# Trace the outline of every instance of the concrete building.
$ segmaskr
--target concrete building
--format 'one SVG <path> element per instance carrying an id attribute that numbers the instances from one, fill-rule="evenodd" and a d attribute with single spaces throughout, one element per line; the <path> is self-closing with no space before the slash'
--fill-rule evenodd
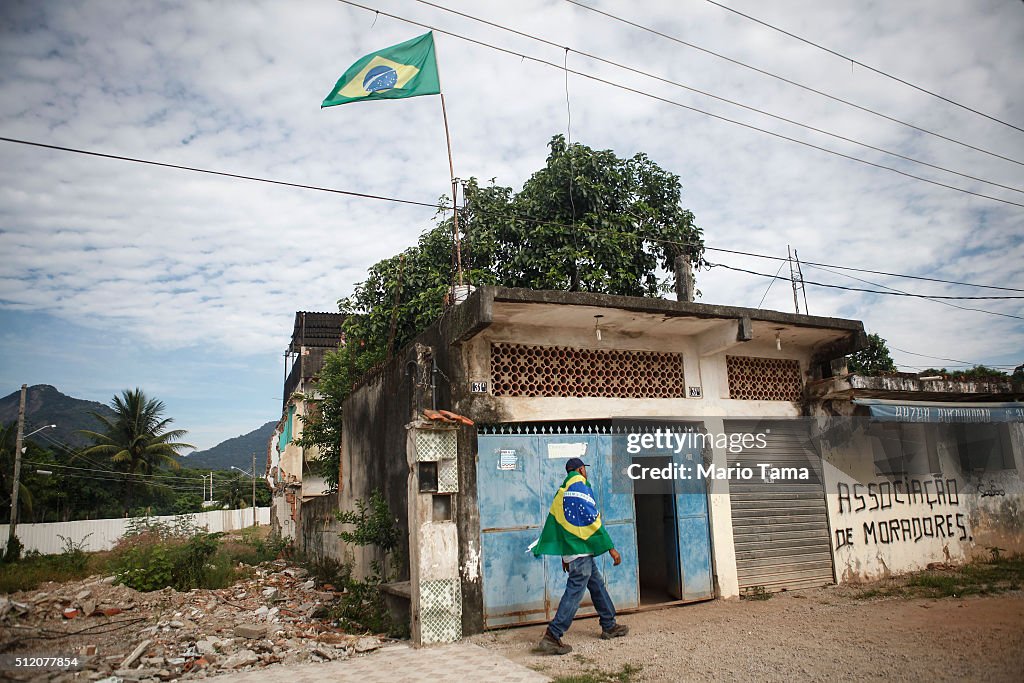
<path id="1" fill-rule="evenodd" d="M 1024 423 L 1020 386 L 922 383 L 908 378 L 872 379 L 846 375 L 844 358 L 867 342 L 860 321 L 653 299 L 481 287 L 355 388 L 346 404 L 337 503 L 344 511 L 381 490 L 408 541 L 408 555 L 387 591 L 408 608 L 415 643 L 446 642 L 489 628 L 550 620 L 565 582 L 558 558 L 535 559 L 526 549 L 538 536 L 568 457 L 585 458 L 606 527 L 625 558 L 618 568 L 599 560 L 618 610 L 737 596 L 743 591 L 792 589 L 858 580 L 969 557 L 990 547 L 1021 551 Z M 352 563 L 356 576 L 366 576 L 380 555 L 372 548 L 328 545 L 326 530 L 320 552 Z M 904 422 L 907 415 L 940 420 L 932 430 Z M 469 425 L 433 412 L 446 409 L 473 422 Z M 654 469 L 673 478 L 655 482 Z"/>
<path id="2" fill-rule="evenodd" d="M 272 525 L 287 539 L 297 538 L 297 521 L 300 517 L 299 510 L 302 502 L 331 494 L 323 478 L 311 471 L 309 464 L 320 457 L 317 449 L 306 449 L 294 442 L 301 437 L 304 417 L 316 414 L 319 397 L 317 384 L 326 353 L 337 349 L 342 340 L 341 325 L 345 316 L 337 313 L 296 312 L 291 341 L 285 354 L 287 375 L 284 381 L 281 418 L 268 444 L 267 479 L 274 493 L 272 508 Z"/>
<path id="3" fill-rule="evenodd" d="M 818 433 L 815 441 L 823 461 L 836 576 L 840 582 L 853 582 L 926 568 L 931 563 L 958 563 L 972 558 L 1024 551 L 1024 394 L 1024 386 L 1007 381 L 951 381 L 941 377 L 921 378 L 915 376 L 867 377 L 852 375 L 810 383 L 808 391 Z"/>

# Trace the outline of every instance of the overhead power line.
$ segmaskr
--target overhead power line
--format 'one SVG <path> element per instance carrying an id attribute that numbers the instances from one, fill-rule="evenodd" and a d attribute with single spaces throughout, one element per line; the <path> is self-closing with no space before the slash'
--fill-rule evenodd
<path id="1" fill-rule="evenodd" d="M 369 7 L 350 0 L 336 0 L 345 4 L 443 34 L 553 68 L 639 95 L 755 131 L 879 169 L 886 170 L 913 179 L 973 196 L 1023 208 L 1024 204 L 978 192 L 914 174 L 834 150 L 757 126 L 704 110 L 584 72 L 568 68 L 563 65 L 521 53 L 428 24 Z"/>
<path id="2" fill-rule="evenodd" d="M 1024 190 L 1008 185 L 975 176 L 883 148 L 780 115 L 663 77 L 655 74 L 574 48 L 561 45 L 552 41 L 431 2 L 427 0 L 415 0 L 420 3 L 440 10 L 550 46 L 565 50 L 566 54 L 572 52 L 589 59 L 702 95 L 709 98 L 849 143 L 907 161 L 1018 193 L 1024 194 Z"/>
<path id="3" fill-rule="evenodd" d="M 1024 133 L 1023 128 L 978 110 L 920 86 L 887 72 L 867 64 L 810 40 L 778 27 L 774 25 L 713 0 L 705 0 L 711 4 L 743 17 L 778 32 L 857 65 L 863 68 L 963 109 L 988 119 Z"/>
<path id="4" fill-rule="evenodd" d="M 79 153 L 91 156 L 135 163 L 140 163 L 214 175 L 221 175 L 237 179 L 284 185 L 309 190 L 320 191 L 391 202 L 430 207 L 439 210 L 450 210 L 451 206 L 444 204 L 435 204 L 379 195 L 375 195 L 311 185 L 301 185 L 265 178 L 169 164 L 148 160 L 96 152 L 9 138 L 0 137 L 2 141 L 28 145 L 72 153 Z M 801 261 L 802 264 L 909 279 L 972 287 L 1007 291 L 1024 292 L 1024 289 L 958 281 L 877 270 L 808 261 Z M 782 257 L 759 253 L 711 246 L 698 242 L 686 242 L 675 240 L 666 240 L 638 233 L 625 233 L 620 231 L 619 234 L 686 247 L 700 247 L 707 250 L 779 261 L 787 261 L 786 257 Z M 515 215 L 516 220 L 567 228 L 573 228 L 567 224 Z M 598 230 L 585 225 L 576 225 L 577 229 Z M 44 438 L 53 439 L 45 434 Z"/>
<path id="5" fill-rule="evenodd" d="M 964 147 L 984 154 L 1020 165 L 1024 165 L 1024 161 L 1020 161 L 936 132 L 894 117 L 782 76 L 681 39 L 677 37 L 582 3 L 577 0 L 564 0 L 572 4 L 611 19 L 726 61 L 831 100 L 917 131 Z"/>
<path id="6" fill-rule="evenodd" d="M 1008 299 L 1019 299 L 1024 297 L 960 297 L 936 296 L 902 292 L 898 290 L 890 291 L 874 290 L 803 280 L 807 284 L 822 287 L 881 295 L 901 296 L 934 300 L 958 299 L 993 298 Z M 777 276 L 719 263 L 709 263 L 709 267 L 722 267 L 726 269 L 758 276 L 772 278 Z M 981 309 L 966 308 L 963 310 L 971 310 L 999 316 L 1024 320 L 1024 317 L 1015 315 Z M 792 278 L 783 277 L 779 278 L 792 282 Z"/>
<path id="7" fill-rule="evenodd" d="M 439 208 L 437 203 L 429 203 L 336 189 L 332 188 L 284 181 L 195 167 L 98 152 L 7 137 L 0 137 L 0 141 L 86 155 L 96 157 L 188 171 L 205 174 L 283 186 L 302 189 L 313 190 L 363 198 L 395 202 L 412 205 L 428 207 L 435 209 Z"/>
<path id="8" fill-rule="evenodd" d="M 890 286 L 860 278 L 825 267 L 812 265 L 811 267 L 844 277 L 876 287 L 880 287 L 902 295 L 908 295 L 908 293 Z M 962 310 L 982 312 L 994 315 L 1003 316 L 1008 315 L 999 312 L 959 305 L 943 299 L 947 297 L 926 296 L 927 299 L 934 302 Z"/>
<path id="9" fill-rule="evenodd" d="M 1016 366 L 1008 365 L 993 365 L 982 363 L 977 363 L 966 361 L 935 356 L 910 351 L 892 346 L 887 344 L 888 348 L 891 350 L 897 351 L 911 355 L 938 360 L 948 361 L 954 363 L 975 366 L 983 365 L 987 367 L 999 368 L 1004 367 L 1011 368 Z"/>

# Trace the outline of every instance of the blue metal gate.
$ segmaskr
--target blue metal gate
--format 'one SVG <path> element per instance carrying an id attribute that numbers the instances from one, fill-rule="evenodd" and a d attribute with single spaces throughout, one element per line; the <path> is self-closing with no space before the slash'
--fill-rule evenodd
<path id="1" fill-rule="evenodd" d="M 527 548 L 538 538 L 555 491 L 564 478 L 566 459 L 576 454 L 592 466 L 587 468 L 604 524 L 623 559 L 617 568 L 606 554 L 597 559 L 617 611 L 637 608 L 640 604 L 639 567 L 633 493 L 613 490 L 613 437 L 609 428 L 588 426 L 587 433 L 569 433 L 570 429 L 518 425 L 498 427 L 481 427 L 478 439 L 477 480 L 481 535 L 485 624 L 486 628 L 548 621 L 553 617 L 566 582 L 559 557 L 534 558 Z M 688 601 L 712 598 L 710 547 L 706 493 L 702 481 L 678 482 L 673 496 L 675 525 L 672 532 L 678 540 L 675 562 L 682 600 Z M 577 614 L 581 615 L 594 613 L 588 592 Z M 694 454 L 682 453 L 674 457 L 694 459 Z"/>

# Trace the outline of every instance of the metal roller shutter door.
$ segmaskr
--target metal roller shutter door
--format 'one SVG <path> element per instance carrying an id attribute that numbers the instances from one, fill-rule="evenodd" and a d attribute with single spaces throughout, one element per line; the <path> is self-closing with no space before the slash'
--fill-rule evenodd
<path id="1" fill-rule="evenodd" d="M 729 453 L 727 459 L 729 467 L 750 467 L 755 475 L 749 480 L 732 479 L 729 483 L 733 531 L 740 590 L 761 586 L 770 591 L 819 586 L 835 582 L 820 458 L 806 448 L 806 428 L 801 422 L 727 421 L 726 428 L 729 433 L 755 433 L 769 428 L 768 448 Z M 761 479 L 758 463 L 767 463 L 779 467 L 809 467 L 809 480 L 766 482 Z"/>

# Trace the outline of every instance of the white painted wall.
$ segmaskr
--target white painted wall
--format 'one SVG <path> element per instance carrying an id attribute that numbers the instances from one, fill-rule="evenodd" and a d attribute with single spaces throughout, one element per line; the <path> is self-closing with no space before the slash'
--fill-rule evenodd
<path id="1" fill-rule="evenodd" d="M 59 554 L 64 548 L 64 542 L 59 536 L 70 538 L 75 545 L 82 544 L 85 551 L 97 551 L 110 550 L 124 534 L 132 518 L 105 519 L 35 524 L 17 524 L 16 534 L 26 551 L 37 551 L 43 554 Z M 205 527 L 209 532 L 230 531 L 252 526 L 253 522 L 252 508 L 231 510 L 216 510 L 190 515 L 198 527 Z M 265 525 L 270 523 L 270 507 L 256 508 L 258 524 Z M 172 524 L 176 516 L 158 516 L 151 519 Z M 9 525 L 0 525 L 0 538 L 7 539 Z"/>
<path id="2" fill-rule="evenodd" d="M 1020 551 L 1024 545 L 1022 506 L 1024 499 L 1024 458 L 1022 448 L 1024 425 L 1012 425 L 1011 433 L 1016 469 L 979 474 L 961 471 L 959 457 L 951 440 L 939 438 L 936 443 L 939 471 L 925 475 L 910 475 L 897 486 L 888 478 L 876 475 L 871 443 L 864 436 L 855 436 L 834 448 L 824 444 L 824 476 L 836 572 L 841 582 L 854 582 L 923 569 L 933 562 L 961 562 L 975 556 L 989 556 L 988 546 L 994 545 L 1008 551 Z M 1000 495 L 982 495 L 982 490 L 999 489 Z"/>

